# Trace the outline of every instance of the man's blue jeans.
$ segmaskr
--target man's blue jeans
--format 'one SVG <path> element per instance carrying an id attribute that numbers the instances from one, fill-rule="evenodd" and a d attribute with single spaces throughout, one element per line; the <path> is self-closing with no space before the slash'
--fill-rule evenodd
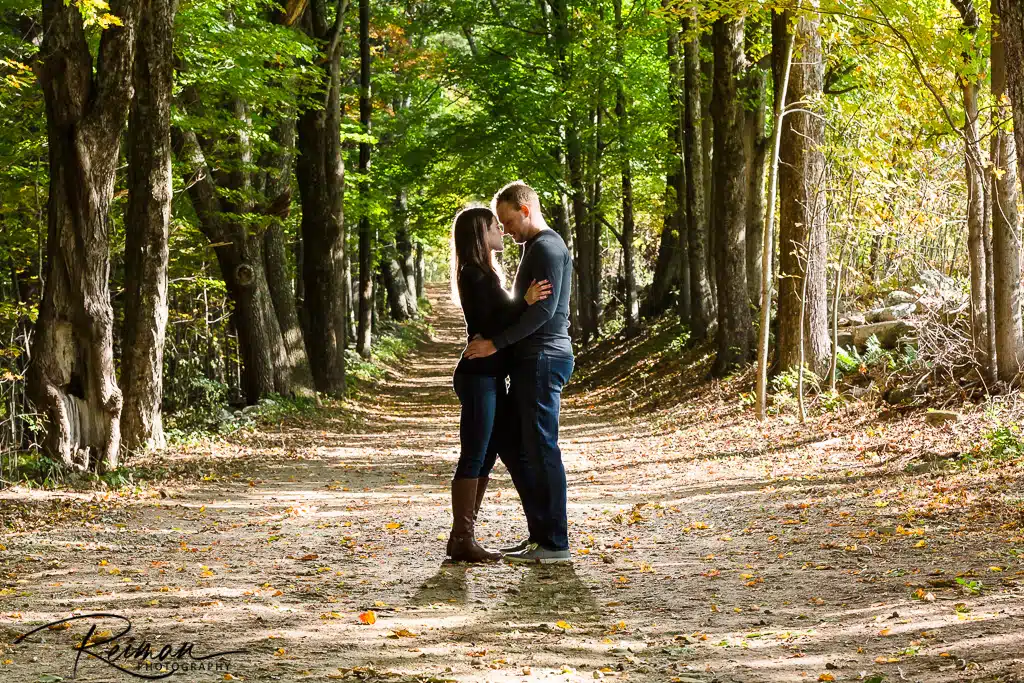
<path id="1" fill-rule="evenodd" d="M 510 382 L 510 393 L 519 414 L 521 443 L 519 449 L 509 449 L 508 457 L 502 452 L 502 458 L 508 468 L 522 500 L 530 531 L 531 540 L 550 550 L 565 550 L 569 548 L 567 522 L 567 481 L 558 441 L 561 390 L 572 374 L 574 362 L 572 357 L 552 356 L 542 353 L 535 357 L 516 359 Z"/>

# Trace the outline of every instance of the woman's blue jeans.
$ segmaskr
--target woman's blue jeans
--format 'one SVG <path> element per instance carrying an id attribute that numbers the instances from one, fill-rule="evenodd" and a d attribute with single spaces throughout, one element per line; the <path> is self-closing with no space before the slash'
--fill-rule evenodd
<path id="1" fill-rule="evenodd" d="M 506 431 L 501 424 L 508 419 L 508 399 L 505 377 L 456 373 L 453 379 L 454 389 L 461 403 L 460 434 L 461 451 L 454 479 L 486 477 L 490 474 L 501 446 L 502 437 Z"/>

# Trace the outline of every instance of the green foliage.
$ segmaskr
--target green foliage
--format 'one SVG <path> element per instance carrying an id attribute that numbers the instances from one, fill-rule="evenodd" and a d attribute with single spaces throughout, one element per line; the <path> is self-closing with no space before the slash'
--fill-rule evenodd
<path id="1" fill-rule="evenodd" d="M 420 343 L 434 335 L 434 329 L 422 320 L 422 315 L 420 319 L 394 325 L 375 339 L 371 351 L 371 359 L 364 359 L 349 348 L 346 353 L 347 372 L 355 381 L 354 385 L 367 384 L 384 379 L 388 368 L 399 362 Z"/>
<path id="2" fill-rule="evenodd" d="M 771 382 L 774 393 L 782 393 L 790 395 L 796 395 L 799 384 L 799 374 L 798 369 L 793 368 L 780 373 L 773 377 Z M 816 393 L 820 392 L 821 384 L 821 379 L 809 368 L 805 367 L 803 373 L 804 391 Z"/>
<path id="3" fill-rule="evenodd" d="M 972 448 L 961 453 L 955 461 L 955 465 L 960 468 L 965 469 L 976 467 L 980 470 L 985 470 L 997 464 L 1019 460 L 1024 454 L 1024 441 L 1019 424 L 1015 423 L 1005 424 L 997 423 L 994 427 L 983 434 L 982 441 L 974 444 Z"/>
<path id="4" fill-rule="evenodd" d="M 995 460 L 1003 460 L 1016 459 L 1024 455 L 1024 441 L 1022 441 L 1020 425 L 1014 423 L 1009 425 L 999 425 L 984 435 L 985 440 L 989 443 L 988 456 Z"/>
<path id="5" fill-rule="evenodd" d="M 855 347 L 853 347 L 849 350 L 843 347 L 838 347 L 836 355 L 836 362 L 839 372 L 843 374 L 858 373 L 864 362 L 859 355 Z"/>
<path id="6" fill-rule="evenodd" d="M 679 358 L 686 350 L 689 346 L 691 341 L 691 334 L 689 329 L 683 329 L 677 336 L 672 339 L 666 349 L 666 356 L 670 358 Z"/>
<path id="7" fill-rule="evenodd" d="M 982 582 L 977 580 L 961 577 L 957 577 L 956 582 L 961 588 L 962 592 L 967 595 L 979 595 L 983 592 L 984 586 Z"/>

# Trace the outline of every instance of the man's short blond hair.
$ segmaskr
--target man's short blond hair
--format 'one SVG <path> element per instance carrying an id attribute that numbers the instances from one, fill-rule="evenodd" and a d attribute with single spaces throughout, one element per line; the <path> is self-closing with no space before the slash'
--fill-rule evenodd
<path id="1" fill-rule="evenodd" d="M 539 205 L 539 199 L 536 191 L 522 181 L 514 181 L 501 188 L 494 196 L 492 206 L 496 210 L 498 204 L 503 202 L 511 204 L 517 209 L 523 206 L 529 206 L 535 202 Z"/>

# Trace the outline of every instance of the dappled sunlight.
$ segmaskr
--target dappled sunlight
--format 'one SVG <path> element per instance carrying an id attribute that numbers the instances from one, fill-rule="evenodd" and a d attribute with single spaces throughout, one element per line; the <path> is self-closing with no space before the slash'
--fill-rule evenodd
<path id="1" fill-rule="evenodd" d="M 341 403 L 344 414 L 300 427 L 285 423 L 244 443 L 243 459 L 212 445 L 189 456 L 203 458 L 206 480 L 153 495 L 116 496 L 89 492 L 4 491 L 0 496 L 42 505 L 57 498 L 98 509 L 87 523 L 8 535 L 3 541 L 9 581 L 0 588 L 0 636 L 79 611 L 130 614 L 135 629 L 154 641 L 191 640 L 208 649 L 246 649 L 231 658 L 232 672 L 248 681 L 305 680 L 372 671 L 395 681 L 402 674 L 491 681 L 608 679 L 769 682 L 812 680 L 829 671 L 839 680 L 854 680 L 860 672 L 905 671 L 910 680 L 953 681 L 968 665 L 978 672 L 1009 671 L 1024 629 L 1024 612 L 1010 538 L 1021 532 L 961 517 L 986 502 L 979 492 L 946 491 L 943 507 L 929 508 L 928 491 L 872 454 L 882 440 L 863 436 L 865 418 L 811 427 L 779 421 L 759 428 L 728 395 L 732 381 L 690 384 L 669 372 L 648 378 L 647 394 L 636 397 L 627 381 L 638 354 L 656 353 L 658 342 L 632 341 L 596 364 L 587 354 L 563 404 L 561 444 L 567 470 L 573 567 L 474 566 L 445 562 L 444 543 L 451 525 L 449 481 L 458 457 L 458 404 L 450 375 L 462 346 L 462 330 L 442 302 L 437 334 L 380 383 Z M 497 464 L 476 528 L 477 539 L 491 548 L 514 544 L 527 533 L 519 498 L 503 465 Z M 32 656 L 69 663 L 71 637 L 10 646 L 13 671 L 30 670 Z M 97 680 L 106 672 L 92 662 L 82 680 Z M 978 487 L 996 481 L 991 474 L 977 474 Z M 689 396 L 683 405 L 658 397 Z M 697 349 L 681 360 L 701 358 Z"/>

